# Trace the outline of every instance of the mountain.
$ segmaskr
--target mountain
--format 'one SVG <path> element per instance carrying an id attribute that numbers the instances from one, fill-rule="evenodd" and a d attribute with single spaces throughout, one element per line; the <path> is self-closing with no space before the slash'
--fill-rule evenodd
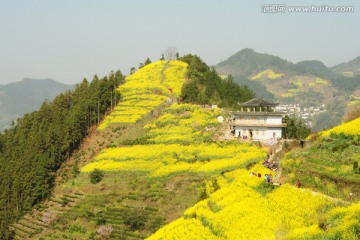
<path id="1" fill-rule="evenodd" d="M 333 73 L 329 68 L 325 66 L 325 64 L 320 61 L 316 60 L 308 60 L 306 61 L 302 61 L 295 64 L 295 68 L 297 73 L 300 74 L 307 74 L 319 77 L 328 79 L 332 79 L 333 75 Z"/>
<path id="2" fill-rule="evenodd" d="M 345 76 L 352 77 L 356 75 L 360 75 L 360 56 L 358 57 L 345 63 L 341 63 L 332 67 L 331 68 L 332 71 L 338 74 L 344 75 Z"/>
<path id="3" fill-rule="evenodd" d="M 39 108 L 44 101 L 45 100 L 51 100 L 55 98 L 59 93 L 64 92 L 73 88 L 73 85 L 68 85 L 57 82 L 51 79 L 34 79 L 26 78 L 21 81 L 12 83 L 5 85 L 0 85 L 0 130 L 10 126 L 12 121 L 16 119 L 26 113 L 31 112 Z"/>
<path id="4" fill-rule="evenodd" d="M 304 149 L 297 147 L 298 141 L 282 141 L 278 144 L 270 146 L 233 139 L 227 121 L 220 120 L 229 113 L 226 109 L 207 107 L 202 104 L 185 103 L 184 85 L 192 81 L 190 90 L 197 101 L 210 96 L 212 102 L 223 91 L 218 76 L 195 56 L 186 56 L 187 61 L 160 61 L 146 65 L 125 79 L 118 79 L 121 100 L 114 109 L 112 77 L 90 82 L 85 81 L 75 89 L 59 96 L 51 103 L 43 104 L 40 110 L 25 116 L 16 127 L 0 135 L 0 235 L 0 239 L 180 239 L 184 240 L 203 239 L 358 239 L 360 226 L 358 222 L 360 204 L 347 201 L 350 192 L 354 191 L 354 202 L 359 200 L 359 183 L 358 166 L 354 167 L 353 162 L 358 161 L 359 136 L 349 136 L 349 132 L 358 135 L 358 122 L 346 124 L 340 128 L 348 130 L 335 141 L 335 135 L 311 146 L 308 141 Z M 301 190 L 294 186 L 297 179 L 301 180 Z M 219 91 L 213 91 L 213 85 L 220 86 Z M 269 77 L 279 76 L 268 71 Z M 285 153 L 293 148 L 294 152 Z"/>
<path id="5" fill-rule="evenodd" d="M 330 83 L 335 79 L 335 74 L 320 61 L 303 61 L 295 64 L 280 58 L 280 57 L 267 54 L 258 53 L 251 49 L 246 48 L 233 55 L 226 60 L 217 64 L 215 67 L 219 73 L 225 75 L 232 74 L 236 82 L 240 84 L 246 84 L 256 93 L 258 97 L 271 97 L 272 94 L 280 103 L 300 103 L 306 106 L 312 105 L 316 102 L 326 103 L 332 101 L 332 96 L 337 94 L 337 88 Z M 264 89 L 259 92 L 259 85 L 262 85 Z M 255 82 L 258 84 L 252 84 L 249 82 Z M 245 79 L 248 79 L 247 84 Z"/>
<path id="6" fill-rule="evenodd" d="M 196 55 L 185 55 L 181 60 L 167 61 L 159 61 L 143 65 L 134 73 L 126 78 L 118 71 L 102 78 L 95 77 L 90 83 L 85 79 L 72 90 L 59 95 L 52 101 L 45 101 L 38 110 L 19 118 L 16 126 L 0 134 L 0 239 L 110 239 L 105 233 L 110 231 L 111 239 L 144 239 L 167 222 L 173 221 L 198 200 L 198 189 L 205 178 L 212 174 L 251 164 L 265 155 L 265 151 L 255 146 L 246 145 L 243 152 L 238 149 L 239 143 L 215 146 L 213 139 L 223 114 L 220 108 L 203 106 L 209 104 L 227 107 L 237 106 L 237 100 L 248 101 L 254 94 L 245 87 L 240 87 L 230 79 L 224 80 Z M 103 151 L 128 151 L 124 154 L 115 154 L 113 166 L 105 163 L 108 169 L 115 168 L 112 177 L 92 160 Z M 118 169 L 122 157 L 130 158 Z M 176 176 L 176 180 L 168 182 L 166 178 Z M 83 179 L 85 185 L 80 186 L 78 180 Z M 215 151 L 221 154 L 205 156 Z M 164 184 L 169 184 L 170 188 L 165 190 Z M 94 166 L 102 172 L 93 171 Z M 70 222 L 78 218 L 81 222 Z M 83 222 L 89 222 L 88 226 L 83 226 Z M 203 165 L 203 169 L 196 168 Z M 188 186 L 195 186 L 192 190 Z"/>
<path id="7" fill-rule="evenodd" d="M 231 74 L 235 76 L 242 76 L 249 77 L 254 73 L 269 68 L 271 68 L 276 71 L 284 71 L 286 72 L 294 70 L 294 66 L 291 62 L 284 60 L 279 57 L 267 54 L 263 54 L 255 52 L 254 49 L 246 48 L 238 52 L 233 55 L 226 60 L 221 62 L 215 66 L 217 71 L 221 74 Z"/>
<path id="8" fill-rule="evenodd" d="M 320 61 L 316 60 L 310 60 L 293 63 L 276 56 L 256 52 L 252 49 L 246 48 L 229 57 L 228 59 L 217 64 L 215 67 L 218 72 L 223 75 L 233 74 L 234 81 L 241 85 L 247 85 L 258 97 L 273 98 L 281 104 L 299 104 L 303 107 L 312 107 L 326 104 L 327 112 L 322 113 L 315 117 L 310 117 L 313 123 L 313 129 L 317 130 L 326 128 L 340 123 L 345 109 L 360 102 L 360 76 L 348 77 L 336 73 L 335 69 L 342 69 L 347 70 L 357 68 L 360 58 L 355 59 L 347 63 L 341 64 L 331 69 Z M 326 119 L 331 119 L 331 121 L 326 121 Z M 321 116 L 321 119 L 316 119 Z"/>

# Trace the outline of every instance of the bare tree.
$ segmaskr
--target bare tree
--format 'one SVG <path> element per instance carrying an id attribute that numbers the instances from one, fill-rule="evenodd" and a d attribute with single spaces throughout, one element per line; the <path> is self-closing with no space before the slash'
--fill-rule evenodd
<path id="1" fill-rule="evenodd" d="M 114 230 L 112 226 L 106 226 L 102 225 L 104 226 L 100 226 L 96 231 L 99 235 L 103 237 L 103 239 L 109 239 L 110 236 L 113 231 Z"/>
<path id="2" fill-rule="evenodd" d="M 168 47 L 165 51 L 165 56 L 167 60 L 174 60 L 176 56 L 177 52 L 177 48 L 175 47 Z"/>
<path id="3" fill-rule="evenodd" d="M 344 123 L 345 122 L 348 122 L 360 117 L 360 104 L 359 104 L 357 105 L 356 105 L 347 111 L 343 118 Z"/>

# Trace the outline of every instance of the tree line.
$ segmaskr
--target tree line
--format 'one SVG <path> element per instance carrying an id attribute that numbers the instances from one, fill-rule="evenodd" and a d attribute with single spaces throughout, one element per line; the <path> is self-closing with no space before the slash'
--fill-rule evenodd
<path id="1" fill-rule="evenodd" d="M 39 110 L 25 115 L 14 122 L 13 127 L 0 134 L 0 239 L 11 239 L 11 233 L 7 227 L 27 211 L 31 210 L 33 206 L 51 196 L 57 171 L 79 146 L 91 127 L 99 124 L 102 120 L 120 100 L 121 96 L 116 90 L 119 85 L 125 83 L 125 76 L 118 70 L 100 79 L 95 75 L 91 82 L 85 79 L 72 90 L 59 95 L 52 101 L 45 101 Z M 247 101 L 255 96 L 252 91 L 235 83 L 230 75 L 224 80 L 217 74 L 214 68 L 207 65 L 197 56 L 187 55 L 180 57 L 177 52 L 174 57 L 189 64 L 189 69 L 187 75 L 187 81 L 183 86 L 181 95 L 184 102 L 188 102 L 200 104 L 217 104 L 222 107 L 237 108 L 239 102 Z M 140 64 L 139 68 L 151 63 L 150 59 L 146 59 L 144 63 Z"/>
<path id="2" fill-rule="evenodd" d="M 197 56 L 189 54 L 180 58 L 180 60 L 189 64 L 186 83 L 183 86 L 181 96 L 183 101 L 186 102 L 201 104 L 217 104 L 221 107 L 239 108 L 238 103 L 244 102 L 256 96 L 247 86 L 240 86 L 234 81 L 231 75 L 224 79 L 221 78 L 217 73 L 214 67 L 210 67 Z"/>
<path id="3" fill-rule="evenodd" d="M 302 119 L 303 118 L 289 117 L 287 114 L 282 120 L 283 123 L 286 123 L 286 128 L 285 126 L 282 130 L 282 138 L 289 139 L 293 139 L 304 140 L 311 132 L 311 131 L 310 127 L 305 124 Z"/>
<path id="4" fill-rule="evenodd" d="M 17 120 L 11 129 L 5 130 L 0 136 L 0 239 L 10 239 L 9 225 L 25 212 L 29 210 L 36 204 L 49 197 L 52 191 L 56 174 L 62 163 L 67 160 L 78 147 L 83 139 L 88 133 L 90 127 L 98 124 L 104 117 L 120 100 L 120 95 L 115 89 L 124 82 L 125 78 L 119 70 L 100 79 L 95 75 L 91 83 L 85 79 L 72 90 L 59 95 L 52 101 L 45 101 L 39 110 L 25 115 Z"/>

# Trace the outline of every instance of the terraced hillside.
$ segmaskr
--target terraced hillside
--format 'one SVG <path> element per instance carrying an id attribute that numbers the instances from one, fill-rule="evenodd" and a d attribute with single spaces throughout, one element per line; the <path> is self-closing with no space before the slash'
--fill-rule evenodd
<path id="1" fill-rule="evenodd" d="M 359 127 L 360 118 L 353 121 L 323 132 L 314 145 L 305 149 L 296 149 L 288 154 L 282 162 L 282 174 L 280 182 L 286 183 L 278 187 L 266 183 L 263 179 L 253 175 L 247 170 L 241 169 L 225 173 L 208 183 L 209 190 L 206 198 L 184 212 L 184 216 L 160 229 L 148 239 L 212 239 L 360 239 L 360 220 L 359 186 L 360 174 L 358 164 L 354 165 L 360 160 L 359 135 Z M 250 172 L 266 174 L 272 172 L 257 164 Z M 310 189 L 298 189 L 295 185 L 298 178 L 303 186 Z M 312 193 L 311 189 L 318 191 Z M 321 192 L 327 195 L 317 193 Z"/>
<path id="2" fill-rule="evenodd" d="M 126 83 L 118 88 L 125 98 L 99 127 L 93 138 L 89 139 L 77 154 L 81 173 L 56 187 L 52 199 L 42 204 L 12 226 L 16 239 L 215 239 L 325 239 L 336 238 L 355 239 L 359 234 L 360 225 L 357 220 L 360 209 L 359 205 L 315 193 L 310 190 L 296 188 L 291 183 L 285 183 L 286 178 L 281 178 L 282 186 L 275 186 L 263 180 L 264 174 L 277 174 L 261 165 L 269 150 L 257 143 L 241 143 L 237 141 L 214 141 L 224 133 L 219 130 L 224 128 L 216 118 L 227 113 L 220 109 L 203 108 L 197 105 L 178 103 L 181 85 L 186 81 L 185 76 L 187 64 L 177 61 L 166 62 L 162 61 L 147 65 L 126 79 Z M 90 183 L 90 175 L 96 169 L 102 171 L 104 178 L 97 184 Z M 250 175 L 248 171 L 261 174 L 261 177 Z"/>
<path id="3" fill-rule="evenodd" d="M 293 182 L 297 179 L 300 179 L 304 186 L 308 187 L 334 197 L 339 197 L 349 201 L 351 192 L 353 199 L 360 200 L 360 177 L 358 167 L 358 163 L 360 160 L 359 132 L 360 126 L 360 118 L 320 133 L 319 136 L 313 135 L 308 148 L 304 149 L 299 149 L 288 153 L 283 163 L 283 173 L 286 173 L 286 177 L 288 181 Z"/>

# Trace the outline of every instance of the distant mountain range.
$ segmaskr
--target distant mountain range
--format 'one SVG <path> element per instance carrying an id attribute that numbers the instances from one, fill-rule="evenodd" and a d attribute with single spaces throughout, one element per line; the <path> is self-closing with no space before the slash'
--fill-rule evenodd
<path id="1" fill-rule="evenodd" d="M 5 85 L 0 85 L 0 131 L 11 126 L 12 121 L 16 119 L 26 113 L 31 112 L 38 109 L 46 99 L 51 100 L 55 98 L 59 93 L 72 89 L 75 86 L 71 85 L 68 85 L 57 82 L 51 79 L 34 79 L 26 78 L 21 81 L 12 83 Z"/>
<path id="2" fill-rule="evenodd" d="M 324 65 L 321 61 L 315 60 L 308 60 L 299 62 L 295 64 L 289 61 L 280 58 L 280 57 L 267 54 L 258 53 L 248 47 L 231 56 L 226 60 L 219 63 L 215 66 L 217 71 L 221 74 L 231 74 L 235 76 L 241 76 L 249 78 L 255 74 L 265 70 L 270 69 L 276 72 L 280 72 L 286 75 L 303 74 L 313 75 L 315 76 L 332 79 L 338 75 L 343 75 L 347 77 L 353 77 L 360 74 L 360 56 L 348 62 L 339 64 L 330 68 Z"/>
<path id="3" fill-rule="evenodd" d="M 331 67 L 332 70 L 337 73 L 342 75 L 347 76 L 353 77 L 355 75 L 360 74 L 360 56 L 348 62 L 342 63 L 335 66 Z"/>
<path id="4" fill-rule="evenodd" d="M 345 63 L 329 68 L 320 61 L 314 60 L 295 63 L 282 59 L 280 57 L 267 54 L 257 53 L 252 49 L 246 48 L 234 54 L 226 60 L 219 63 L 215 66 L 218 73 L 222 75 L 233 75 L 235 81 L 241 85 L 248 85 L 255 93 L 258 97 L 262 97 L 277 101 L 283 104 L 294 103 L 298 103 L 305 107 L 319 105 L 324 103 L 327 107 L 328 111 L 322 115 L 316 126 L 314 130 L 320 130 L 340 123 L 342 117 L 346 108 L 360 103 L 360 57 Z"/>

